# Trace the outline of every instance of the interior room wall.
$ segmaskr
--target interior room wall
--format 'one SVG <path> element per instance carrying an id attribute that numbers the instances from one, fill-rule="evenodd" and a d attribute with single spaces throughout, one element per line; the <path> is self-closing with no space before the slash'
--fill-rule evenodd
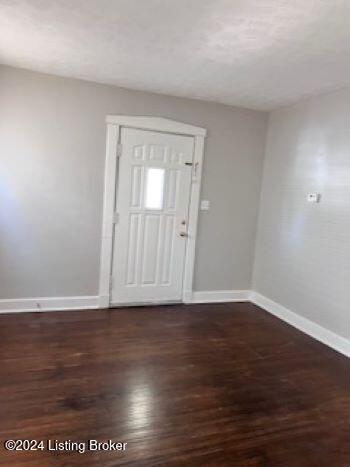
<path id="1" fill-rule="evenodd" d="M 210 211 L 200 213 L 194 284 L 194 290 L 230 290 L 250 289 L 252 272 L 256 226 L 267 123 L 267 114 L 218 104 L 127 90 L 111 86 L 64 78 L 0 66 L 0 253 L 1 257 L 0 278 L 0 299 L 14 299 L 30 297 L 62 297 L 96 295 L 98 290 L 106 127 L 105 118 L 107 114 L 149 115 L 166 117 L 207 128 L 202 197 L 211 201 Z"/>
<path id="2" fill-rule="evenodd" d="M 350 90 L 344 90 L 301 102 L 296 105 L 272 112 L 270 116 L 259 218 L 253 286 L 255 291 L 296 313 L 344 337 L 350 338 L 349 288 L 350 279 Z M 317 193 L 321 195 L 320 203 L 309 203 L 306 196 L 310 193 Z"/>

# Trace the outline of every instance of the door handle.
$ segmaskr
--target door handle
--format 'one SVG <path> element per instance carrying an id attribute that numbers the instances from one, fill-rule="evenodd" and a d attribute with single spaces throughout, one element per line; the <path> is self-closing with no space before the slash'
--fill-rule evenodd
<path id="1" fill-rule="evenodd" d="M 180 235 L 182 237 L 188 237 L 188 236 L 187 232 L 180 232 L 179 236 Z"/>

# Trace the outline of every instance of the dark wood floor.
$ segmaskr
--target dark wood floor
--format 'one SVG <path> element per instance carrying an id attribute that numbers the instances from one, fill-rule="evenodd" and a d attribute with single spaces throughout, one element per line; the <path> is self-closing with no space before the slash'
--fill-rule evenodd
<path id="1" fill-rule="evenodd" d="M 85 311 L 0 315 L 0 392 L 0 464 L 6 466 L 112 466 L 117 465 L 158 466 L 245 466 L 338 467 L 350 465 L 350 369 L 348 360 L 250 304 L 227 304 L 137 308 L 106 311 Z M 5 452 L 3 440 L 20 439 L 85 441 L 89 439 L 127 442 L 126 452 L 88 452 L 84 454 L 47 451 L 23 452 Z"/>

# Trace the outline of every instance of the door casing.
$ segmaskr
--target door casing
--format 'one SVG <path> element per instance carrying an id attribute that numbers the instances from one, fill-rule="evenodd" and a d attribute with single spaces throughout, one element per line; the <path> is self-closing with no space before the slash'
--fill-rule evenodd
<path id="1" fill-rule="evenodd" d="M 108 308 L 110 304 L 110 286 L 112 266 L 114 223 L 116 200 L 118 189 L 117 185 L 118 175 L 119 140 L 122 127 L 142 129 L 190 136 L 194 136 L 194 146 L 192 180 L 189 211 L 188 230 L 184 270 L 184 277 L 182 299 L 183 303 L 188 303 L 192 300 L 195 253 L 202 173 L 204 153 L 204 140 L 206 136 L 206 129 L 160 117 L 122 116 L 118 115 L 109 115 L 106 119 L 107 126 L 105 171 L 104 182 L 104 192 L 102 234 L 100 261 L 99 294 L 99 307 Z"/>

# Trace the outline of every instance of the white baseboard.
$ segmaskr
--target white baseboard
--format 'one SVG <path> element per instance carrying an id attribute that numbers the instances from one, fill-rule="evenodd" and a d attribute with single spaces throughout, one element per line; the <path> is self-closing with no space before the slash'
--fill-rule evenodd
<path id="1" fill-rule="evenodd" d="M 34 298 L 14 299 L 0 300 L 0 313 L 21 312 L 31 312 L 69 310 L 76 309 L 86 309 L 109 308 L 109 296 L 73 296 L 71 297 L 44 297 Z M 246 290 L 223 290 L 219 291 L 211 291 L 193 292 L 185 303 L 204 303 L 227 302 L 232 302 L 249 301 L 250 291 Z"/>
<path id="2" fill-rule="evenodd" d="M 186 303 L 207 303 L 230 302 L 240 302 L 249 301 L 250 295 L 250 290 L 217 290 L 215 291 L 196 291 L 192 293 L 192 298 Z"/>
<path id="3" fill-rule="evenodd" d="M 308 335 L 350 358 L 350 340 L 338 335 L 331 331 L 308 319 L 301 316 L 264 296 L 256 292 L 251 292 L 251 301 L 258 306 L 284 321 Z"/>
<path id="4" fill-rule="evenodd" d="M 78 309 L 94 309 L 99 308 L 99 296 L 73 296 L 71 297 L 48 297 L 32 298 L 16 299 L 0 300 L 0 313 L 27 312 L 56 311 Z"/>

